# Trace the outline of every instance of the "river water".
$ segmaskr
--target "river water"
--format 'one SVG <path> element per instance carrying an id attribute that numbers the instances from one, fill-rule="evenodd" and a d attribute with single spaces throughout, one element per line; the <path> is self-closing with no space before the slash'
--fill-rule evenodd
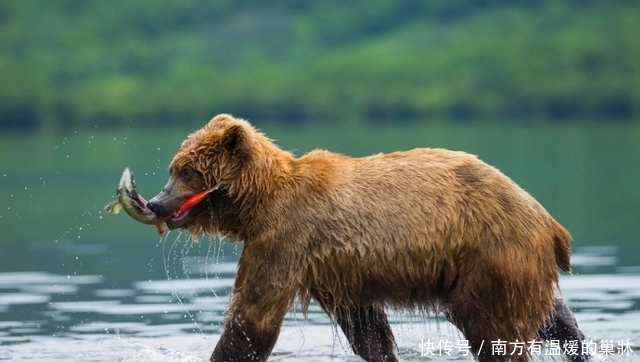
<path id="1" fill-rule="evenodd" d="M 206 361 L 219 337 L 228 293 L 232 286 L 239 249 L 230 244 L 214 240 L 203 240 L 194 244 L 182 237 L 170 234 L 165 240 L 157 243 L 128 243 L 113 241 L 101 243 L 74 243 L 62 241 L 38 241 L 0 245 L 0 360 L 19 361 L 124 361 L 185 362 Z M 640 249 L 608 246 L 577 248 L 573 256 L 574 273 L 560 278 L 563 295 L 574 312 L 581 329 L 591 341 L 600 361 L 640 361 Z M 316 305 L 312 305 L 305 321 L 299 311 L 288 314 L 270 361 L 359 361 L 349 349 L 345 340 Z M 465 353 L 463 337 L 449 324 L 437 316 L 391 314 L 400 360 L 413 361 L 473 361 Z M 561 360 L 549 346 L 536 355 L 536 360 Z"/>

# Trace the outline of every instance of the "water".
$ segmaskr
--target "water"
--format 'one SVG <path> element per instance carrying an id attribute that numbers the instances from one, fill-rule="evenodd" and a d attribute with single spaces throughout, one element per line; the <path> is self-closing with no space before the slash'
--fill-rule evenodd
<path id="1" fill-rule="evenodd" d="M 0 249 L 0 360 L 23 361 L 140 361 L 185 362 L 206 361 L 219 337 L 228 293 L 232 286 L 238 252 L 232 245 L 206 240 L 193 244 L 170 236 L 164 244 L 110 242 L 91 244 L 79 244 L 60 242 L 36 242 L 3 245 Z M 599 360 L 626 361 L 640 360 L 640 268 L 637 263 L 640 250 L 630 248 L 578 248 L 573 256 L 574 275 L 561 277 L 561 288 L 584 334 L 597 341 L 598 351 L 606 351 L 609 344 L 616 353 L 619 342 L 628 343 L 635 352 L 628 356 L 615 353 Z M 346 341 L 317 306 L 312 305 L 306 322 L 299 311 L 288 314 L 270 361 L 359 361 L 348 349 Z M 391 318 L 401 360 L 472 361 L 454 347 L 464 338 L 442 318 L 393 314 Z M 434 356 L 423 357 L 427 342 L 446 347 L 452 345 L 451 356 L 437 356 L 445 350 L 434 348 Z M 555 360 L 550 356 L 541 360 Z"/>

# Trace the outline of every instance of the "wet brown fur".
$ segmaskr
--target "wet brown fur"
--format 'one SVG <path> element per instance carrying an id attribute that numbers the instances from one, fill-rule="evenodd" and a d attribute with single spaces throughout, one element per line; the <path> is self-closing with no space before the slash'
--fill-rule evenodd
<path id="1" fill-rule="evenodd" d="M 247 122 L 220 114 L 185 140 L 170 165 L 171 182 L 175 184 L 176 206 L 191 193 L 220 184 L 222 188 L 201 205 L 185 226 L 194 234 L 222 234 L 245 244 L 239 263 L 224 333 L 211 360 L 265 360 L 275 343 L 283 317 L 297 298 L 305 310 L 313 298 L 348 333 L 349 328 L 358 328 L 358 315 L 372 318 L 371 340 L 380 346 L 366 347 L 361 332 L 351 343 L 357 353 L 369 360 L 393 360 L 393 339 L 384 314 L 384 307 L 422 312 L 443 311 L 473 344 L 485 340 L 485 349 L 491 340 L 530 341 L 537 338 L 539 329 L 548 322 L 554 309 L 554 295 L 558 282 L 557 266 L 569 272 L 570 235 L 536 200 L 501 172 L 467 153 L 427 148 L 355 158 L 320 150 L 313 151 L 299 158 L 281 149 Z M 197 176 L 190 181 L 181 180 L 179 173 L 186 167 L 195 169 Z M 513 360 L 524 361 L 529 357 L 523 356 Z M 242 358 L 249 350 L 256 353 Z"/>

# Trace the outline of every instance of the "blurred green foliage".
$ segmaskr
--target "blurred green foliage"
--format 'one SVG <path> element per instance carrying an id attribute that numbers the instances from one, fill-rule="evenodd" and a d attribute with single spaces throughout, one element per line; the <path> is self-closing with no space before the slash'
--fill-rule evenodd
<path id="1" fill-rule="evenodd" d="M 250 119 L 283 147 L 299 155 L 318 146 L 355 156 L 426 146 L 456 149 L 474 153 L 502 170 L 536 197 L 576 237 L 576 245 L 637 244 L 640 197 L 640 158 L 640 1 L 630 0 L 407 0 L 403 1 L 275 0 L 269 2 L 254 0 L 133 0 L 6 0 L 0 2 L 0 220 L 0 242 L 46 239 L 101 240 L 155 240 L 155 231 L 123 216 L 104 215 L 101 208 L 112 199 L 122 168 L 130 165 L 136 174 L 141 193 L 150 198 L 166 182 L 165 168 L 184 137 L 216 114 L 226 112 Z"/>
<path id="2" fill-rule="evenodd" d="M 640 3 L 630 0 L 468 0 L 398 1 L 278 0 L 267 2 L 252 0 L 166 0 L 161 2 L 148 0 L 51 0 L 43 1 L 0 1 L 0 129 L 65 130 L 78 128 L 182 124 L 197 125 L 219 112 L 230 112 L 259 122 L 304 123 L 365 123 L 493 120 L 497 122 L 594 120 L 627 121 L 637 118 L 640 101 Z"/>

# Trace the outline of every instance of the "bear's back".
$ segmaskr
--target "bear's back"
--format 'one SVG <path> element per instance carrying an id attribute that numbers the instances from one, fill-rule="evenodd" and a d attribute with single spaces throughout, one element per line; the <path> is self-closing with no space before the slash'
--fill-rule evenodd
<path id="1" fill-rule="evenodd" d="M 353 279 L 340 285 L 359 285 L 359 289 L 335 291 L 340 295 L 359 300 L 373 300 L 379 298 L 398 306 L 413 305 L 412 301 L 437 300 L 446 294 L 446 290 L 461 273 L 476 272 L 481 265 L 502 268 L 504 273 L 511 273 L 510 266 L 505 268 L 504 261 L 515 257 L 542 260 L 554 259 L 552 219 L 540 204 L 504 174 L 470 154 L 442 149 L 424 148 L 360 158 L 352 158 L 323 151 L 317 151 L 300 158 L 309 162 L 309 172 L 321 169 L 323 184 L 294 200 L 289 219 L 297 223 L 305 219 L 309 225 L 294 225 L 296 237 L 305 239 L 314 270 L 322 270 L 327 276 L 315 275 L 312 279 L 318 284 L 335 285 L 335 277 Z M 534 266 L 551 278 L 556 271 L 536 262 Z M 349 270 L 359 270 L 358 274 L 343 274 Z"/>

